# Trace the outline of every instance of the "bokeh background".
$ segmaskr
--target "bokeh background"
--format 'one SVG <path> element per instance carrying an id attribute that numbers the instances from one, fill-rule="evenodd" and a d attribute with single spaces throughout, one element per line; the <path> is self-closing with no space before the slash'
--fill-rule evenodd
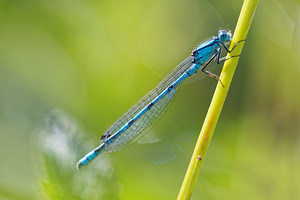
<path id="1" fill-rule="evenodd" d="M 124 200 L 145 199 L 176 199 L 195 143 L 217 82 L 210 78 L 199 80 L 198 74 L 181 86 L 173 103 L 165 115 L 151 131 L 148 140 L 135 144 L 120 152 L 102 155 L 89 166 L 79 171 L 75 169 L 76 161 L 88 151 L 97 146 L 100 135 L 132 105 L 155 86 L 200 43 L 217 33 L 220 28 L 234 29 L 243 1 L 165 0 L 116 0 L 104 1 L 54 0 L 50 1 L 38 0 L 0 0 L 0 199 L 120 199 Z M 262 0 L 258 7 L 223 110 L 193 194 L 192 199 L 300 199 L 300 28 L 300 3 L 295 0 Z"/>

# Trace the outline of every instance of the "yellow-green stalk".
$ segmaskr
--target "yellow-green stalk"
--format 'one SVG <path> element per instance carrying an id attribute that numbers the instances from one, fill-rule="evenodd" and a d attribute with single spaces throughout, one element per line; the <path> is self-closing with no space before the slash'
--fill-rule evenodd
<path id="1" fill-rule="evenodd" d="M 214 131 L 220 114 L 227 95 L 232 78 L 238 62 L 239 57 L 234 57 L 227 60 L 225 63 L 221 73 L 220 78 L 221 83 L 219 82 L 216 89 L 211 103 L 202 128 L 198 139 L 188 168 L 179 193 L 177 199 L 178 200 L 185 200 L 190 199 L 198 176 L 203 162 Z M 253 18 L 256 8 L 258 4 L 259 0 L 245 0 L 243 4 L 242 8 L 232 40 L 229 50 L 239 41 L 245 40 Z M 229 53 L 226 58 L 233 56 L 240 55 L 244 44 L 244 42 L 240 42 L 236 47 L 233 52 Z"/>

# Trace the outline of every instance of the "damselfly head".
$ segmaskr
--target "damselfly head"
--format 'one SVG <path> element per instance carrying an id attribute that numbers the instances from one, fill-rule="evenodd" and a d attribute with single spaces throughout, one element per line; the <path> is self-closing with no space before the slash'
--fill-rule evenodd
<path id="1" fill-rule="evenodd" d="M 220 30 L 218 33 L 218 37 L 220 41 L 225 42 L 227 42 L 231 40 L 231 31 L 225 30 Z"/>

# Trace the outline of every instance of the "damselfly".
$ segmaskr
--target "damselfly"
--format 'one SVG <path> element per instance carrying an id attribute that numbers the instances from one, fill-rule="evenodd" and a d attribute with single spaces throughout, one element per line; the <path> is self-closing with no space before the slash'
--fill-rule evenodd
<path id="1" fill-rule="evenodd" d="M 220 80 L 218 76 L 206 70 L 206 66 L 214 60 L 219 64 L 226 59 L 220 58 L 223 47 L 227 52 L 231 52 L 239 42 L 230 50 L 227 45 L 231 40 L 231 32 L 226 30 L 220 30 L 217 37 L 215 36 L 195 48 L 190 56 L 189 56 L 181 63 L 151 91 L 141 99 L 132 107 L 101 136 L 99 146 L 84 156 L 77 164 L 78 169 L 88 164 L 98 156 L 102 152 L 112 152 L 120 150 L 138 140 L 147 133 L 148 130 L 159 120 L 170 103 L 180 83 L 187 78 L 196 73 L 201 67 L 201 71 L 213 78 Z"/>

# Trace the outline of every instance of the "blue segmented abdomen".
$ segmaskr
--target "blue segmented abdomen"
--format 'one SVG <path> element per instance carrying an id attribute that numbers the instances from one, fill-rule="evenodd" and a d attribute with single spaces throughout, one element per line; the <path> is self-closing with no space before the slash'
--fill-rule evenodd
<path id="1" fill-rule="evenodd" d="M 136 141 L 146 134 L 149 129 L 158 121 L 166 110 L 168 106 L 172 100 L 178 87 L 177 85 L 173 87 L 170 91 L 165 94 L 165 97 L 161 94 L 167 89 L 180 77 L 189 69 L 192 64 L 193 56 L 190 56 L 181 63 L 159 83 L 158 86 L 148 93 L 142 98 L 133 106 L 118 120 L 107 130 L 105 134 L 101 136 L 100 143 L 111 143 L 106 145 L 105 151 L 110 152 L 119 150 L 123 148 Z M 146 112 L 138 119 L 132 121 L 145 107 L 151 105 L 150 108 L 145 110 Z M 129 128 L 125 131 L 121 133 L 122 127 L 126 126 L 129 125 Z M 155 102 L 154 101 L 158 96 L 163 96 L 163 97 Z M 110 137 L 119 132 L 119 134 L 113 138 Z M 131 135 L 134 138 L 130 139 Z M 124 141 L 120 140 L 124 139 Z M 126 134 L 123 133 L 126 132 Z"/>

